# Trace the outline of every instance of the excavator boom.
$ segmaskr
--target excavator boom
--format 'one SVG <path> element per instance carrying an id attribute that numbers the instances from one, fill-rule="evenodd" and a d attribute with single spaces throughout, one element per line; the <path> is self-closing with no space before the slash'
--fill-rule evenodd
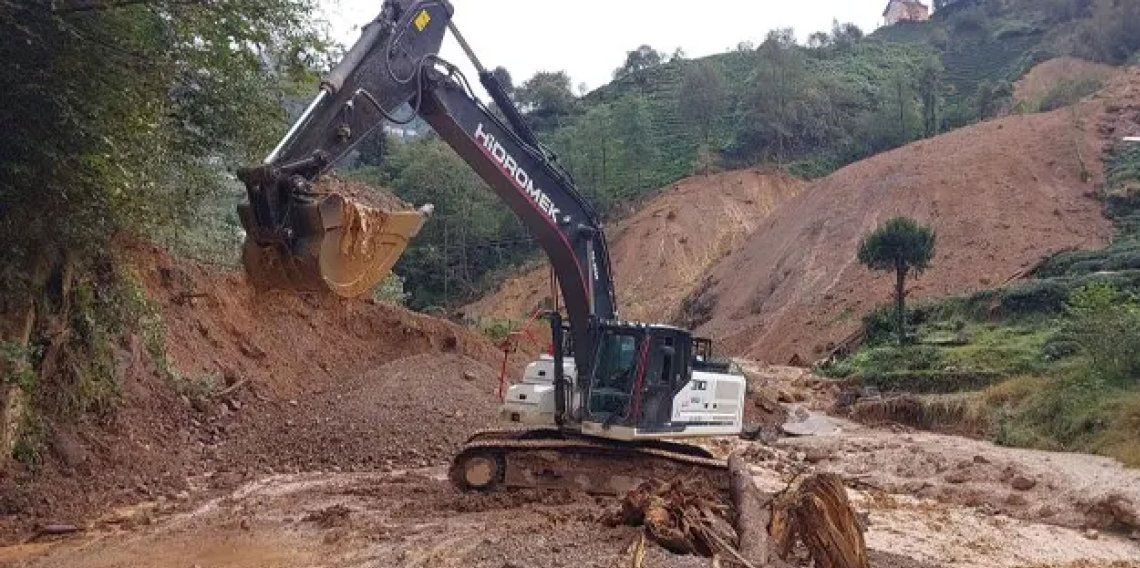
<path id="1" fill-rule="evenodd" d="M 532 363 L 523 384 L 511 386 L 503 412 L 510 421 L 545 428 L 478 434 L 456 456 L 451 475 L 462 488 L 487 489 L 496 485 L 559 487 L 571 486 L 602 493 L 622 490 L 654 461 L 676 470 L 722 471 L 707 453 L 665 439 L 733 434 L 741 430 L 744 378 L 711 361 L 711 344 L 675 327 L 619 320 L 607 244 L 599 216 L 542 144 L 492 74 L 485 70 L 451 20 L 453 9 L 446 0 L 386 0 L 379 16 L 363 30 L 362 37 L 325 81 L 319 94 L 263 165 L 242 172 L 251 202 L 241 210 L 252 244 L 247 246 L 247 269 L 268 249 L 296 283 L 350 295 L 364 291 L 385 274 L 424 219 L 365 209 L 342 196 L 320 194 L 312 182 L 384 120 L 396 122 L 420 116 L 487 184 L 523 223 L 552 263 L 566 311 L 549 313 L 554 357 Z M 484 107 L 459 69 L 437 56 L 444 34 L 450 29 L 475 66 L 499 113 Z M 628 462 L 623 474 L 606 473 L 605 462 Z"/>

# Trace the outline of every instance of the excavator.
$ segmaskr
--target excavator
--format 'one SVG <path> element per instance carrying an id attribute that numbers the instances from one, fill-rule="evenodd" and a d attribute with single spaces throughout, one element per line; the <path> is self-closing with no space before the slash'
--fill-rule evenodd
<path id="1" fill-rule="evenodd" d="M 536 135 L 494 75 L 485 69 L 453 21 L 454 7 L 446 0 L 385 0 L 378 16 L 363 28 L 358 41 L 324 80 L 316 97 L 262 164 L 238 172 L 249 198 L 238 210 L 247 235 L 242 256 L 251 279 L 277 282 L 296 289 L 321 289 L 345 296 L 360 295 L 382 279 L 427 218 L 427 211 L 388 212 L 316 188 L 316 180 L 385 121 L 400 124 L 421 117 L 487 184 L 520 219 L 551 262 L 563 306 L 545 313 L 551 329 L 551 352 L 528 365 L 521 382 L 508 388 L 500 413 L 511 427 L 473 434 L 454 457 L 449 474 L 454 484 L 467 491 L 497 488 L 565 488 L 597 494 L 622 494 L 648 478 L 695 473 L 722 475 L 725 463 L 686 439 L 740 434 L 746 381 L 737 370 L 713 356 L 711 341 L 676 327 L 628 321 L 619 318 L 607 244 L 600 217 Z M 449 31 L 477 70 L 479 81 L 494 102 L 494 111 L 479 100 L 461 69 L 437 56 L 445 36 Z"/>

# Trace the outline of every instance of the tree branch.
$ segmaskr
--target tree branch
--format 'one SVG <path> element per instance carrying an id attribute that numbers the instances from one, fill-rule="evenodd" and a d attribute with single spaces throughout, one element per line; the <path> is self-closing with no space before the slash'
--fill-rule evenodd
<path id="1" fill-rule="evenodd" d="M 170 5 L 179 5 L 210 4 L 213 0 L 109 0 L 105 1 L 85 1 L 63 6 L 57 7 L 54 1 L 52 2 L 51 13 L 58 15 L 63 15 L 87 12 L 117 9 L 137 5 L 153 5 L 157 4 Z"/>

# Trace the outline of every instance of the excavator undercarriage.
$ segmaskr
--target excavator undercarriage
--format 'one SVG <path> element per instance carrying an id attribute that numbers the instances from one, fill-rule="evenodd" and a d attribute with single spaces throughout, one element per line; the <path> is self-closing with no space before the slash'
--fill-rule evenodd
<path id="1" fill-rule="evenodd" d="M 459 489 L 484 491 L 499 488 L 522 488 L 565 489 L 599 495 L 623 496 L 648 479 L 670 480 L 676 478 L 699 476 L 716 488 L 728 489 L 728 465 L 698 446 L 654 440 L 632 443 L 578 435 L 554 429 L 484 430 L 471 436 L 454 458 L 449 473 L 450 479 Z"/>

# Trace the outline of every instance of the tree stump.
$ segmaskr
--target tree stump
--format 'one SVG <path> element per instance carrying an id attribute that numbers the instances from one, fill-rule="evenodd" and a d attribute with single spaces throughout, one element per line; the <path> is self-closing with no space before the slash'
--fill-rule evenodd
<path id="1" fill-rule="evenodd" d="M 761 492 L 755 487 L 747 464 L 736 455 L 728 460 L 732 475 L 731 492 L 736 512 L 736 529 L 739 536 L 739 550 L 744 557 L 758 566 L 785 566 L 797 541 L 802 542 L 817 568 L 870 568 L 864 538 L 855 513 L 849 502 L 842 478 L 833 474 L 815 474 L 798 478 L 778 495 L 772 496 Z"/>
<path id="2" fill-rule="evenodd" d="M 624 497 L 617 521 L 626 524 L 645 527 L 645 535 L 663 548 L 679 554 L 695 554 L 712 558 L 715 565 L 751 568 L 786 568 L 797 543 L 801 543 L 813 560 L 815 568 L 870 568 L 865 543 L 854 511 L 851 507 L 842 478 L 833 474 L 818 474 L 799 477 L 779 494 L 764 493 L 755 486 L 747 461 L 735 455 L 729 458 L 731 507 L 699 480 L 647 481 Z"/>

